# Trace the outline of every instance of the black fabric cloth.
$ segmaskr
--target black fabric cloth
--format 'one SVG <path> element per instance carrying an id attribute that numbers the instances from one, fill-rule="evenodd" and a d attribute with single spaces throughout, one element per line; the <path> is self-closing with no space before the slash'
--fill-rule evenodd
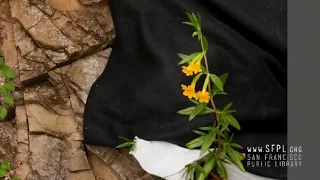
<path id="1" fill-rule="evenodd" d="M 116 37 L 112 47 L 112 52 L 105 70 L 92 86 L 86 105 L 84 119 L 84 141 L 88 144 L 106 146 L 115 146 L 122 143 L 117 136 L 132 138 L 136 135 L 142 139 L 165 141 L 183 146 L 197 136 L 191 131 L 198 127 L 212 124 L 212 116 L 201 116 L 189 122 L 187 116 L 177 115 L 177 111 L 192 105 L 188 99 L 182 95 L 181 84 L 190 84 L 191 80 L 182 73 L 177 52 L 188 54 L 200 50 L 200 44 L 196 39 L 191 37 L 194 28 L 180 23 L 188 20 L 185 13 L 189 12 L 200 13 L 202 20 L 202 29 L 208 40 L 209 44 L 208 58 L 210 71 L 218 75 L 225 73 L 230 74 L 225 86 L 226 96 L 220 96 L 216 98 L 217 108 L 222 107 L 233 101 L 233 109 L 237 110 L 234 115 L 242 127 L 241 131 L 232 130 L 235 134 L 234 140 L 245 147 L 258 146 L 263 146 L 267 144 L 287 144 L 287 22 L 287 5 L 285 0 L 187 0 L 163 0 L 159 1 L 151 0 L 108 0 L 115 25 Z M 247 171 L 263 176 L 281 179 L 286 179 L 286 168 L 258 168 L 246 167 Z"/>

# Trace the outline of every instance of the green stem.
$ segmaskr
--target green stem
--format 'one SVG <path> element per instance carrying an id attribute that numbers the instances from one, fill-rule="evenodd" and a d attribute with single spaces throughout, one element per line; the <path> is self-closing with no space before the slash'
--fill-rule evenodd
<path id="1" fill-rule="evenodd" d="M 204 56 L 205 66 L 207 71 L 207 75 L 210 75 L 209 69 L 208 62 L 206 54 L 206 51 L 204 50 L 202 34 L 201 30 L 199 30 L 199 34 L 201 35 L 200 40 L 202 49 Z M 211 97 L 210 100 L 211 106 L 212 104 L 213 110 L 216 112 L 214 112 L 217 123 L 217 128 L 220 128 L 220 122 L 218 113 L 216 111 L 217 109 L 213 99 L 213 97 Z M 221 139 L 219 133 L 218 136 L 217 134 L 218 138 L 217 144 L 218 146 L 218 152 L 220 152 L 221 148 Z M 211 92 L 211 84 L 209 80 L 208 87 L 208 91 Z"/>

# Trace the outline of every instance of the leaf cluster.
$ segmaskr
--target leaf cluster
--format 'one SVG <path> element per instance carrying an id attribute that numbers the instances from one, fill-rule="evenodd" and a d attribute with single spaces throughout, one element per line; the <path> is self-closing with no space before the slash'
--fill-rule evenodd
<path id="1" fill-rule="evenodd" d="M 0 95 L 4 96 L 4 100 L 6 104 L 11 105 L 11 106 L 14 105 L 14 101 L 13 97 L 11 93 L 15 90 L 15 88 L 13 80 L 16 76 L 13 70 L 5 64 L 4 60 L 1 56 L 0 59 L 0 73 L 5 77 L 7 81 L 6 80 L 5 84 L 0 87 Z M 1 107 L 0 110 L 0 120 L 4 120 L 7 115 L 7 109 L 3 107 Z"/>
<path id="2" fill-rule="evenodd" d="M 241 171 L 246 172 L 241 161 L 244 159 L 244 156 L 235 149 L 242 149 L 241 145 L 232 142 L 233 134 L 228 138 L 227 133 L 224 133 L 222 142 L 222 148 L 220 151 L 216 148 L 210 151 L 209 148 L 212 142 L 216 142 L 216 134 L 219 133 L 216 128 L 210 127 L 203 127 L 198 129 L 203 129 L 209 132 L 209 134 L 198 131 L 202 134 L 200 137 L 205 137 L 198 141 L 204 141 L 196 145 L 191 143 L 189 146 L 195 147 L 201 145 L 201 154 L 205 151 L 209 151 L 210 153 L 208 155 L 201 159 L 201 163 L 197 162 L 190 164 L 186 166 L 186 172 L 189 176 L 191 180 L 205 180 L 211 171 L 215 170 L 219 175 L 224 180 L 228 179 L 228 174 L 226 168 L 224 164 L 227 163 L 233 162 Z M 201 134 L 200 133 L 196 132 L 197 134 Z M 196 138 L 199 139 L 201 138 Z"/>
<path id="3" fill-rule="evenodd" d="M 118 137 L 124 141 L 125 142 L 115 147 L 118 148 L 129 148 L 130 152 L 131 151 L 135 150 L 136 146 L 136 143 L 133 141 L 124 137 Z"/>
<path id="4" fill-rule="evenodd" d="M 4 178 L 7 177 L 11 179 L 9 174 L 10 166 L 10 164 L 6 161 L 4 161 L 0 163 L 0 178 Z M 17 180 L 19 179 L 15 177 L 13 178 L 12 179 L 13 180 Z"/>

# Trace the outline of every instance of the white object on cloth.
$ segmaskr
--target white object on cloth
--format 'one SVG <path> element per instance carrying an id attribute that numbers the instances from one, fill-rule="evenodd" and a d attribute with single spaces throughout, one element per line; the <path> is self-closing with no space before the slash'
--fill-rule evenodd
<path id="1" fill-rule="evenodd" d="M 190 150 L 167 142 L 159 141 L 148 141 L 135 137 L 135 149 L 129 152 L 131 154 L 136 158 L 140 165 L 144 170 L 150 174 L 163 178 L 167 180 L 188 180 L 188 176 L 183 176 L 185 173 L 185 166 L 195 161 L 200 159 L 200 150 Z M 245 173 L 240 171 L 236 165 L 232 164 L 225 163 L 226 168 L 228 172 L 228 180 L 272 180 L 274 179 L 258 176 L 247 172 Z"/>

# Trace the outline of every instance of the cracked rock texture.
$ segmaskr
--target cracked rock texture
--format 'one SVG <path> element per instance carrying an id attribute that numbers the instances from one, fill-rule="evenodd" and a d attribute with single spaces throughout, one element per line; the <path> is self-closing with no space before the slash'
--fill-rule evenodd
<path id="1" fill-rule="evenodd" d="M 48 75 L 48 71 L 70 63 L 88 55 L 95 54 L 111 44 L 115 36 L 114 29 L 108 6 L 106 1 L 100 1 L 89 6 L 81 3 L 75 0 L 71 1 L 53 0 L 10 0 L 11 12 L 12 17 L 17 23 L 14 24 L 15 41 L 16 47 L 19 51 L 18 57 L 19 61 L 20 81 L 25 84 L 29 84 L 39 79 L 43 79 Z M 69 9 L 65 7 L 70 7 Z"/>
<path id="2" fill-rule="evenodd" d="M 109 48 L 115 36 L 113 24 L 107 0 L 0 0 L 0 56 L 4 56 L 7 65 L 15 70 L 17 77 L 14 82 L 16 89 L 14 93 L 15 107 L 9 107 L 10 111 L 7 120 L 0 123 L 0 161 L 5 160 L 9 161 L 16 176 L 22 180 L 125 180 L 152 179 L 150 175 L 143 171 L 134 158 L 125 150 L 119 150 L 108 147 L 89 146 L 83 143 L 82 128 L 84 108 L 91 86 L 103 71 L 108 62 L 108 58 L 112 50 Z M 0 84 L 6 81 L 5 77 L 0 77 Z"/>

